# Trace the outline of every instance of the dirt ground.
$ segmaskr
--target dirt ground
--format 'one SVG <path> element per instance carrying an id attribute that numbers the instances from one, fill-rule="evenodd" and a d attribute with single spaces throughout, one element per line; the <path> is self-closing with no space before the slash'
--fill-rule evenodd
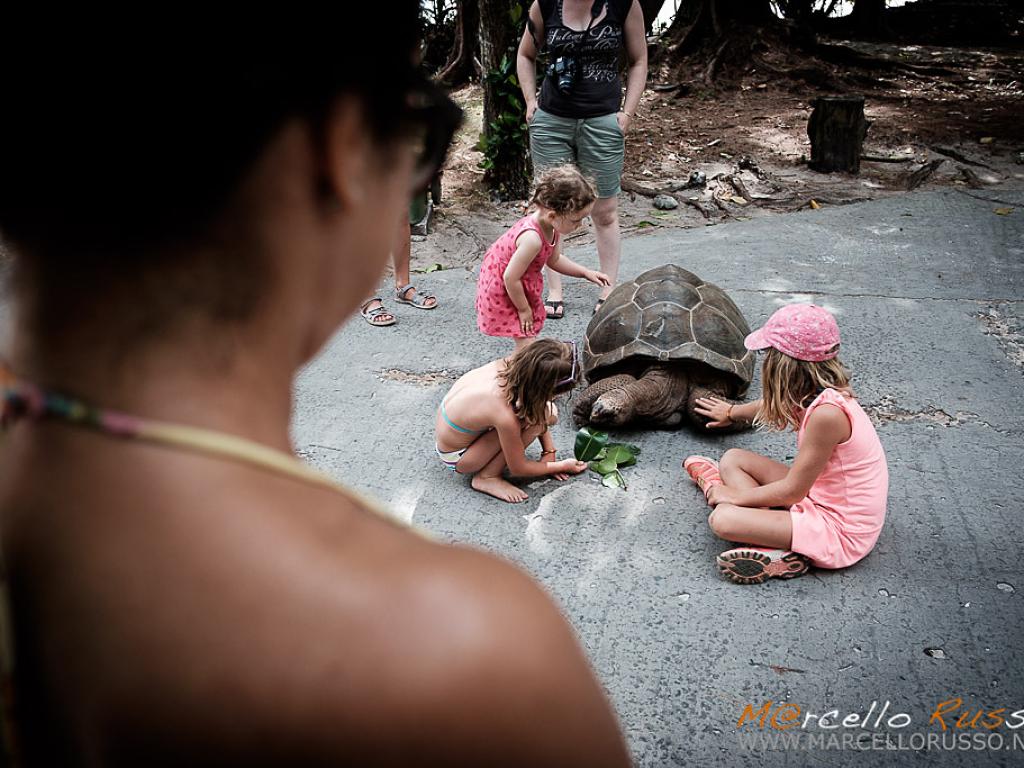
<path id="1" fill-rule="evenodd" d="M 754 64 L 745 72 L 732 72 L 728 86 L 712 90 L 693 87 L 665 68 L 653 68 L 636 117 L 627 136 L 624 187 L 673 192 L 682 203 L 674 210 L 657 210 L 647 195 L 623 192 L 619 203 L 623 237 L 633 237 L 658 228 L 692 228 L 822 206 L 838 205 L 907 193 L 907 189 L 949 184 L 976 189 L 1024 176 L 1024 51 L 844 43 L 858 52 L 894 63 L 891 67 L 873 68 L 842 67 L 808 59 L 795 61 L 791 52 L 763 55 L 761 72 Z M 442 203 L 435 208 L 428 237 L 414 237 L 413 258 L 417 271 L 459 268 L 473 270 L 492 241 L 524 211 L 524 201 L 494 202 L 484 182 L 476 145 L 481 131 L 482 90 L 473 84 L 453 94 L 467 114 L 444 173 Z M 811 146 L 805 130 L 814 97 L 840 93 L 864 95 L 869 126 L 859 175 L 815 173 L 806 166 Z M 594 231 L 589 227 L 570 238 L 573 246 L 592 244 Z M 692 172 L 702 171 L 708 182 L 704 188 L 683 186 Z"/>

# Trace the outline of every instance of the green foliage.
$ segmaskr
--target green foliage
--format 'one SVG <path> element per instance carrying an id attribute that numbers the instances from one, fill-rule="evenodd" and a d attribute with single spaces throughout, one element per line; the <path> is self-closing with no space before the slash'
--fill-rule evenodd
<path id="1" fill-rule="evenodd" d="M 602 485 L 606 487 L 626 489 L 626 485 L 624 480 L 618 470 L 614 470 L 604 475 L 602 479 Z"/>
<path id="2" fill-rule="evenodd" d="M 591 431 L 589 428 L 585 427 L 578 431 L 575 442 L 574 449 L 575 458 L 580 461 L 588 461 L 597 460 L 600 455 L 607 444 L 609 439 L 608 433 L 599 431 Z"/>
<path id="3" fill-rule="evenodd" d="M 585 427 L 577 433 L 574 449 L 575 455 L 578 460 L 590 462 L 589 468 L 602 476 L 602 486 L 626 489 L 626 484 L 618 468 L 636 465 L 636 458 L 640 453 L 640 448 L 632 444 L 616 443 L 608 443 L 609 436 L 606 432 L 593 431 Z"/>
<path id="4" fill-rule="evenodd" d="M 504 55 L 498 68 L 487 72 L 484 79 L 493 94 L 496 118 L 487 125 L 480 145 L 484 158 L 479 165 L 493 177 L 495 169 L 524 168 L 522 161 L 528 151 L 528 135 L 525 120 L 525 105 L 515 68 L 515 59 L 509 55 Z M 527 181 L 524 175 L 520 186 L 525 186 Z M 512 10 L 519 10 L 517 5 Z"/>
<path id="5" fill-rule="evenodd" d="M 628 444 L 612 444 L 607 447 L 606 458 L 615 462 L 616 466 L 627 467 L 636 464 L 636 456 L 640 454 L 640 449 L 636 446 Z"/>

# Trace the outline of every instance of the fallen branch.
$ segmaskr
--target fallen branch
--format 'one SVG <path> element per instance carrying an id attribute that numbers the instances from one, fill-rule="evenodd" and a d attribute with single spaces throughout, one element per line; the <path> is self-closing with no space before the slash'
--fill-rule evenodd
<path id="1" fill-rule="evenodd" d="M 961 166 L 957 166 L 964 180 L 971 189 L 982 189 L 986 186 L 979 177 L 971 169 Z"/>
<path id="2" fill-rule="evenodd" d="M 701 202 L 676 193 L 671 187 L 660 190 L 639 184 L 629 179 L 623 178 L 621 182 L 621 187 L 623 191 L 634 194 L 639 194 L 643 196 L 652 198 L 664 194 L 672 197 L 682 204 L 690 206 L 698 210 L 705 219 L 710 219 L 712 213 Z"/>
<path id="3" fill-rule="evenodd" d="M 861 156 L 861 160 L 870 162 L 893 163 L 904 163 L 914 161 L 915 157 L 897 157 L 862 154 Z"/>
<path id="4" fill-rule="evenodd" d="M 673 194 L 670 192 L 661 191 L 637 183 L 624 177 L 621 181 L 621 187 L 623 191 L 639 194 L 646 197 L 655 197 L 660 194 Z"/>
<path id="5" fill-rule="evenodd" d="M 754 198 L 747 189 L 743 181 L 735 176 L 729 175 L 722 180 L 728 180 L 728 181 L 737 193 L 740 196 L 748 202 L 752 201 Z"/>
<path id="6" fill-rule="evenodd" d="M 689 90 L 689 86 L 685 83 L 681 82 L 669 84 L 661 84 L 652 86 L 651 89 L 655 92 L 669 92 L 682 89 Z"/>
<path id="7" fill-rule="evenodd" d="M 717 197 L 712 196 L 711 200 L 719 209 L 725 217 L 733 217 L 733 216 L 724 202 Z"/>
<path id="8" fill-rule="evenodd" d="M 938 154 L 940 154 L 971 166 L 980 167 L 989 170 L 994 170 L 989 166 L 984 164 L 970 159 L 954 149 L 948 147 L 936 145 L 932 145 L 928 147 Z"/>
<path id="9" fill-rule="evenodd" d="M 943 159 L 937 159 L 906 175 L 903 180 L 904 190 L 909 191 L 914 190 L 933 174 L 936 169 L 946 161 Z"/>

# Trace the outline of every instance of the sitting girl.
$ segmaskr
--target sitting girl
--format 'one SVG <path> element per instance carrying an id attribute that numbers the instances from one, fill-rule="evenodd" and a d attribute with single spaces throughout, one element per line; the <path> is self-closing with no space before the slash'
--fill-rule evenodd
<path id="1" fill-rule="evenodd" d="M 523 502 L 529 496 L 523 491 L 502 478 L 506 465 L 512 475 L 523 477 L 551 475 L 560 480 L 584 471 L 588 464 L 574 459 L 557 460 L 554 443 L 548 428 L 557 422 L 557 411 L 551 399 L 572 390 L 577 380 L 576 343 L 544 339 L 517 351 L 513 356 L 495 361 L 467 373 L 455 382 L 438 409 L 435 433 L 436 451 L 442 462 L 452 471 L 473 476 L 471 483 L 474 489 L 511 503 Z M 525 456 L 525 447 L 538 438 L 542 448 L 541 461 L 532 461 Z"/>
<path id="2" fill-rule="evenodd" d="M 610 286 L 608 275 L 581 266 L 562 254 L 561 237 L 578 229 L 593 209 L 596 193 L 591 183 L 572 165 L 551 168 L 541 175 L 532 202 L 537 210 L 518 221 L 493 244 L 485 255 L 479 274 L 476 302 L 478 328 L 486 335 L 513 338 L 517 350 L 535 339 L 544 325 L 545 315 L 543 300 L 543 269 L 545 265 L 564 275 L 584 278 L 600 286 Z"/>
<path id="3" fill-rule="evenodd" d="M 725 577 L 740 584 L 760 583 L 771 577 L 791 578 L 805 573 L 810 565 L 832 569 L 850 566 L 865 557 L 876 543 L 885 518 L 888 484 L 886 457 L 874 427 L 850 389 L 848 373 L 838 358 L 839 330 L 831 314 L 816 305 L 796 304 L 782 307 L 744 341 L 748 350 L 767 350 L 762 369 L 763 399 L 739 406 L 711 397 L 696 400 L 696 411 L 710 418 L 709 427 L 723 427 L 738 421 L 752 421 L 756 426 L 797 431 L 797 455 L 791 467 L 745 449 L 729 449 L 718 463 L 702 456 L 689 456 L 683 466 L 714 508 L 709 518 L 711 529 L 723 539 L 765 547 L 739 547 L 717 556 L 718 568 Z"/>

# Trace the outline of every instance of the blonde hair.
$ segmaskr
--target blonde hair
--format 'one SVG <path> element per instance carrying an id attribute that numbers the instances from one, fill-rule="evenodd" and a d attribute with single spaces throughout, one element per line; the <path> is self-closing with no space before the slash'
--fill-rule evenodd
<path id="1" fill-rule="evenodd" d="M 762 366 L 762 404 L 754 420 L 755 426 L 774 430 L 799 429 L 803 412 L 818 395 L 828 387 L 852 396 L 849 372 L 838 357 L 818 362 L 806 361 L 793 358 L 773 348 L 768 348 Z"/>
<path id="2" fill-rule="evenodd" d="M 594 183 L 583 175 L 576 167 L 570 164 L 551 167 L 540 175 L 531 203 L 551 210 L 560 215 L 581 211 L 596 201 L 597 195 Z"/>
<path id="3" fill-rule="evenodd" d="M 569 344 L 551 339 L 541 339 L 519 350 L 498 375 L 508 403 L 521 419 L 528 425 L 540 425 L 546 423 L 549 402 L 560 392 L 569 391 L 574 387 L 579 376 L 578 366 L 575 380 L 559 388 L 557 384 L 570 376 L 573 366 L 572 348 Z"/>

